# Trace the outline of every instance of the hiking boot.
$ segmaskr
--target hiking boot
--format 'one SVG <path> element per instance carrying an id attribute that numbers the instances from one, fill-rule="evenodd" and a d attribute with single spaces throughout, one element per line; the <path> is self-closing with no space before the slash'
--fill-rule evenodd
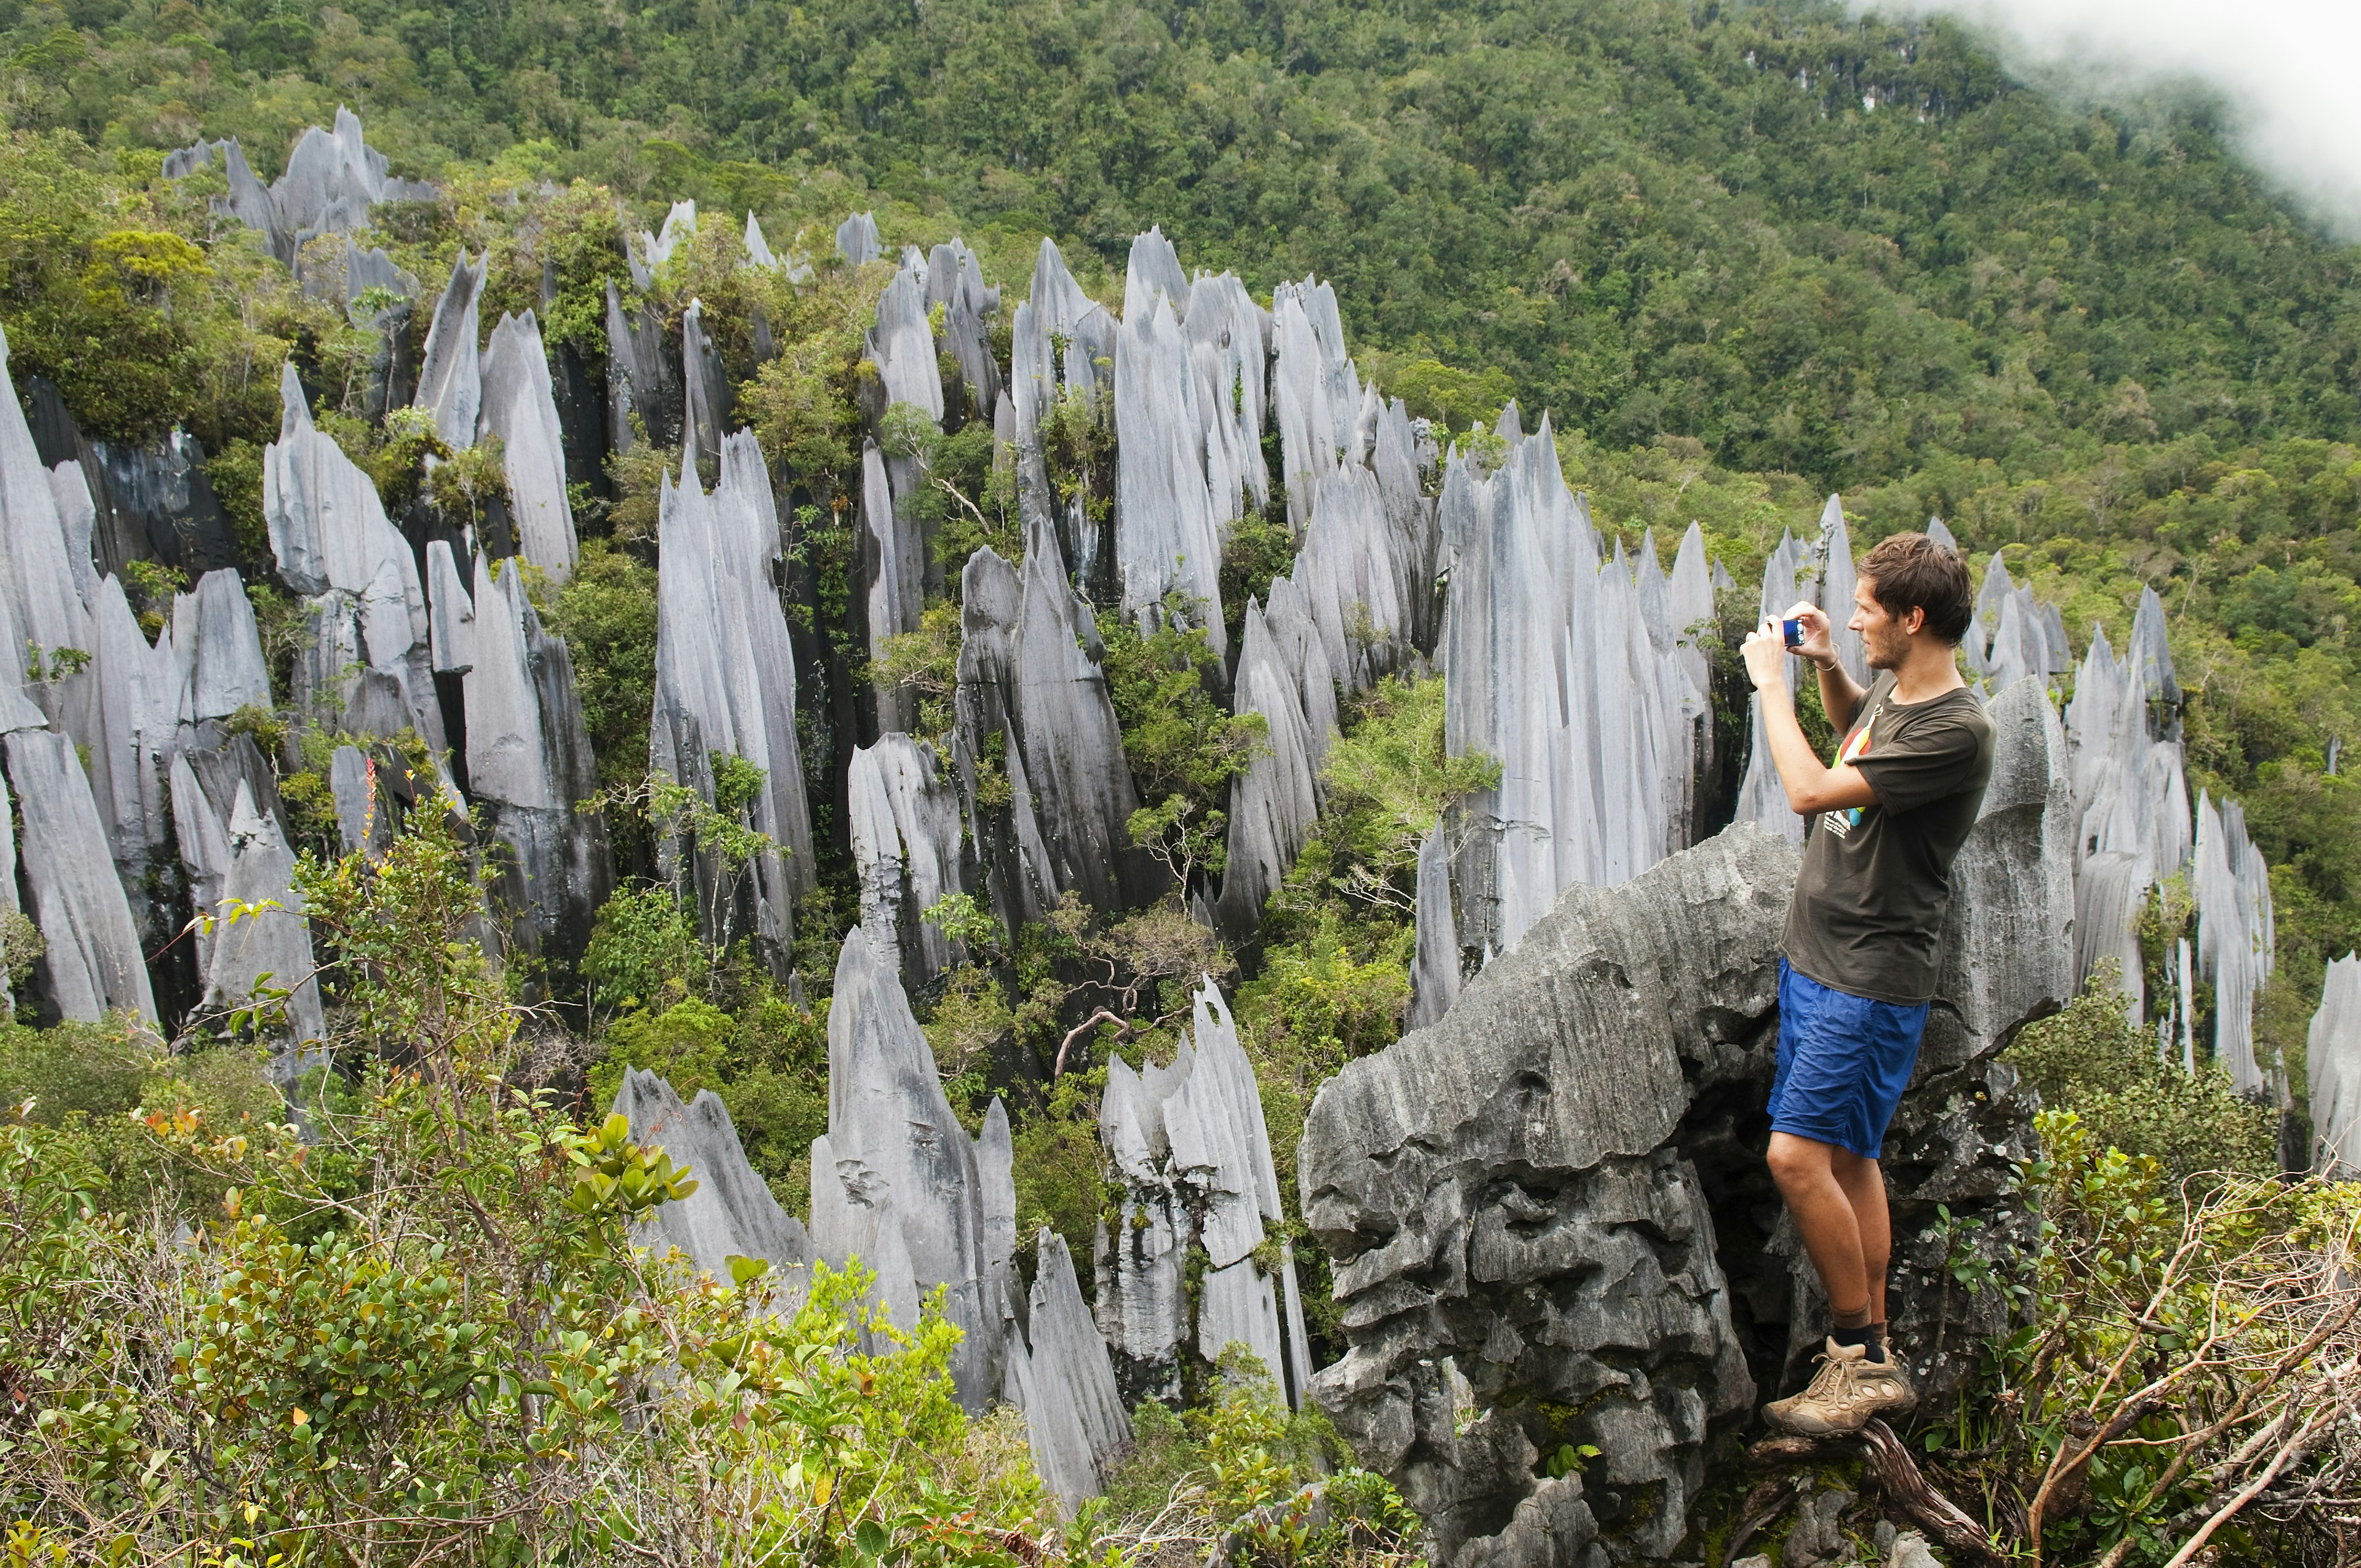
<path id="1" fill-rule="evenodd" d="M 1915 1409 L 1916 1393 L 1899 1362 L 1870 1360 L 1865 1346 L 1842 1346 L 1832 1338 L 1828 1341 L 1813 1381 L 1800 1393 L 1764 1407 L 1765 1420 L 1788 1431 L 1808 1436 L 1839 1435 L 1857 1431 L 1871 1420 Z"/>

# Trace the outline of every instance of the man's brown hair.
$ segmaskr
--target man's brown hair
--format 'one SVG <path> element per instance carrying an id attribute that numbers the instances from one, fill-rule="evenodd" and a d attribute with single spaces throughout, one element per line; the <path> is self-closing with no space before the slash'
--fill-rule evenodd
<path id="1" fill-rule="evenodd" d="M 1873 597 L 1888 614 L 1900 619 L 1915 607 L 1925 610 L 1925 629 L 1952 646 L 1961 642 L 1972 616 L 1972 600 L 1968 572 L 1960 554 L 1918 532 L 1890 535 L 1872 548 L 1858 567 L 1859 575 L 1872 580 Z"/>

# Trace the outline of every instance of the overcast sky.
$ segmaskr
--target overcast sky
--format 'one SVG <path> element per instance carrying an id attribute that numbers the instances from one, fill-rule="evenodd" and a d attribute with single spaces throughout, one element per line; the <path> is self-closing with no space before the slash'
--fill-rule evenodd
<path id="1" fill-rule="evenodd" d="M 2066 71 L 2081 90 L 2101 98 L 2145 94 L 2178 80 L 2199 79 L 2217 91 L 2232 108 L 2237 143 L 2254 162 L 2349 239 L 2361 236 L 2361 0 L 1852 0 L 1857 9 L 1889 16 L 1945 14 L 1990 33 L 2011 67 L 2052 85 L 2052 72 Z"/>

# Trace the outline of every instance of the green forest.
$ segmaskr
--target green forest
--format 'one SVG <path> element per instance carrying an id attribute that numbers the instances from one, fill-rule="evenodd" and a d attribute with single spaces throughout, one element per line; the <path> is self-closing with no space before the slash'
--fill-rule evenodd
<path id="1" fill-rule="evenodd" d="M 470 521 L 487 477 L 425 431 L 363 406 L 380 342 L 340 301 L 308 294 L 264 242 L 213 208 L 218 171 L 170 181 L 164 157 L 199 138 L 236 137 L 266 183 L 305 127 L 360 115 L 395 174 L 437 186 L 434 200 L 388 203 L 365 236 L 433 296 L 462 254 L 488 258 L 484 320 L 532 307 L 552 348 L 597 369 L 609 284 L 631 291 L 626 239 L 693 198 L 709 217 L 646 291 L 675 328 L 692 298 L 769 462 L 796 568 L 840 610 L 859 566 L 849 521 L 861 484 L 863 335 L 891 269 L 840 265 L 836 225 L 872 209 L 890 252 L 961 236 L 1003 292 L 996 350 L 1045 236 L 1111 306 L 1135 235 L 1159 225 L 1184 264 L 1236 271 L 1257 300 L 1307 274 L 1333 282 L 1360 373 L 1472 447 L 1512 400 L 1530 426 L 1546 412 L 1567 481 L 1635 549 L 1644 532 L 1666 561 L 1693 520 L 1741 587 L 1726 631 L 1784 532 L 1808 537 L 1831 491 L 1858 550 L 1939 515 L 1982 573 L 1995 560 L 2061 609 L 2078 658 L 2095 627 L 2121 646 L 2146 588 L 2160 594 L 2187 695 L 2188 786 L 2242 803 L 2272 872 L 2278 969 L 2257 1003 L 2257 1049 L 2302 1101 L 2305 1036 L 2330 961 L 2361 945 L 2361 798 L 2338 751 L 2361 739 L 2361 260 L 2238 159 L 2213 104 L 2073 105 L 2014 80 L 1975 37 L 1816 4 L 1423 0 L 0 0 L 0 323 L 20 393 L 40 378 L 87 437 L 200 441 L 249 582 L 270 580 L 261 454 L 281 424 L 280 369 L 293 363 L 320 425 L 375 479 L 389 506 L 429 490 L 454 522 Z M 829 975 L 860 905 L 841 823 L 826 820 L 836 751 L 807 742 L 820 883 L 796 921 L 793 988 L 738 949 L 712 949 L 654 876 L 656 844 L 683 827 L 643 778 L 655 652 L 658 490 L 682 453 L 653 442 L 576 477 L 582 561 L 563 589 L 532 589 L 571 650 L 624 885 L 602 911 L 577 973 L 498 977 L 454 910 L 478 893 L 464 855 L 432 830 L 379 867 L 338 855 L 328 737 L 242 714 L 306 837 L 302 886 L 337 960 L 378 977 L 339 999 L 336 1061 L 307 1112 L 340 1152 L 308 1157 L 247 1050 L 155 1056 L 111 1027 L 0 1025 L 0 1290 L 39 1305 L 0 1325 L 0 1385 L 99 1365 L 71 1413 L 40 1431 L 74 1470 L 82 1522 L 54 1537 L 92 1560 L 144 1561 L 149 1542 L 203 1537 L 210 1562 L 407 1560 L 498 1524 L 479 1561 L 619 1561 L 636 1550 L 734 1561 L 1153 1561 L 1166 1504 L 1207 1545 L 1349 1458 L 1315 1416 L 1291 1416 L 1244 1382 L 1141 1421 L 1139 1448 L 1105 1510 L 1061 1522 L 1023 1456 L 1022 1429 L 962 1417 L 941 1390 L 954 1332 L 930 1318 L 902 1356 L 858 1354 L 828 1285 L 791 1321 L 765 1317 L 759 1281 L 684 1285 L 633 1256 L 629 1226 L 672 1190 L 662 1155 L 598 1123 L 627 1064 L 725 1100 L 754 1167 L 791 1212 L 809 1202 L 809 1148 L 827 1125 Z M 1073 905 L 1006 932 L 971 900 L 928 913 L 973 956 L 919 1005 L 927 1036 L 963 1120 L 1017 1079 L 1012 1102 L 1020 1224 L 1064 1235 L 1086 1259 L 1104 1184 L 1096 1099 L 1116 1056 L 1157 1058 L 1210 972 L 1235 992 L 1314 1332 L 1341 1349 L 1325 1260 L 1295 1211 L 1294 1151 L 1312 1092 L 1398 1036 L 1410 994 L 1411 864 L 1419 842 L 1453 801 L 1487 783 L 1482 758 L 1445 759 L 1440 680 L 1389 680 L 1360 696 L 1329 756 L 1319 827 L 1266 913 L 1258 951 L 1227 951 L 1176 899 L 1121 916 Z M 2194 1255 L 2220 1273 L 2261 1267 L 2260 1231 L 2307 1246 L 2351 1216 L 2304 1190 L 2279 1189 L 2269 1119 L 2209 1076 L 2154 1072 L 2108 997 L 2078 1001 L 2017 1050 L 2043 1089 L 2055 1233 L 2015 1289 L 2052 1334 L 1998 1348 L 2061 1398 L 2107 1394 L 2117 1343 L 2065 1330 L 2194 1311 L 2177 1182 L 2229 1167 L 2208 1193 Z M 168 1191 L 175 1211 L 218 1228 L 278 1309 L 370 1345 L 388 1390 L 350 1431 L 279 1410 L 324 1373 L 253 1351 L 220 1314 L 192 1321 L 160 1372 L 108 1335 L 109 1316 L 168 1310 L 123 1219 Z M 1186 872 L 1259 737 L 1208 696 L 1218 661 L 1202 631 L 1146 634 L 1103 615 L 1114 705 L 1152 852 Z M 913 433 L 895 453 L 939 480 L 944 578 L 982 544 L 1021 553 L 987 420 Z M 949 726 L 961 616 L 938 592 L 922 627 L 868 669 L 848 631 L 814 624 L 827 679 L 910 695 L 915 730 Z M 2117 1499 L 2054 1538 L 2077 1562 L 2164 1563 L 2196 1481 L 2109 1471 Z M 1255 1561 L 1409 1562 L 1417 1521 L 1378 1478 L 1347 1469 L 1336 1510 Z M 1971 1487 L 2061 1453 L 2064 1427 L 1996 1432 L 1963 1408 L 1926 1445 Z M 335 1464 L 401 1521 L 383 1547 L 307 1559 L 291 1544 L 340 1502 Z M 631 1433 L 629 1506 L 590 1502 L 550 1455 Z M 1283 524 L 1246 520 L 1222 565 L 1226 605 L 1288 568 Z M 338 1252 L 338 1214 L 401 1234 L 434 1260 L 412 1277 Z M 800 285 L 737 266 L 748 212 L 816 274 Z M 294 600 L 255 590 L 266 650 L 292 660 Z M 158 1480 L 156 1453 L 192 1443 L 212 1468 L 180 1493 Z M 151 634 L 170 613 L 170 573 L 127 574 Z M 496 1385 L 520 1435 L 493 1431 L 453 1389 Z M 44 1528 L 15 1527 L 7 1563 L 69 1561 Z M 0 1513 L 23 1505 L 7 1447 L 37 1440 L 0 1417 Z M 127 1388 L 169 1387 L 185 1427 L 167 1437 Z M 1735 663 L 1716 663 L 1726 738 L 1744 733 Z M 2145 935 L 2159 949 L 2189 922 L 2168 898 Z M 368 1340 L 373 1310 L 420 1325 L 399 1343 Z M 567 1037 L 562 1068 L 533 1078 L 551 1032 Z"/>

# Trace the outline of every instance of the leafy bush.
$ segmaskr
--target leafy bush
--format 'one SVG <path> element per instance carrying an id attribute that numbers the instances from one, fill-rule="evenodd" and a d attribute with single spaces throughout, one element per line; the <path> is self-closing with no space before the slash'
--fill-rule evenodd
<path id="1" fill-rule="evenodd" d="M 202 1043 L 180 1057 L 126 1014 L 97 1024 L 68 1023 L 39 1030 L 0 1020 L 0 1108 L 52 1139 L 60 1159 L 82 1172 L 82 1191 L 104 1209 L 134 1213 L 159 1202 L 172 1212 L 216 1201 L 224 1188 L 210 1171 L 179 1159 L 148 1135 L 134 1114 L 144 1107 L 167 1114 L 195 1116 L 210 1126 L 270 1137 L 284 1116 L 283 1102 L 250 1046 Z"/>
<path id="2" fill-rule="evenodd" d="M 1202 811 L 1220 807 L 1228 781 L 1245 770 L 1268 729 L 1261 715 L 1230 715 L 1216 697 L 1224 672 L 1203 628 L 1189 625 L 1190 606 L 1175 604 L 1147 634 L 1115 614 L 1102 612 L 1097 621 L 1105 653 L 1102 664 L 1139 798 L 1153 806 L 1179 795 Z"/>
<path id="3" fill-rule="evenodd" d="M 697 1182 L 659 1149 L 634 1145 L 621 1117 L 579 1125 L 531 1080 L 520 1013 L 470 941 L 475 879 L 451 830 L 424 817 L 384 853 L 308 868 L 305 891 L 345 969 L 335 1051 L 355 1071 L 352 1091 L 316 1099 L 308 1140 L 186 1101 L 113 1116 L 153 1162 L 203 1173 L 217 1185 L 193 1206 L 186 1187 L 118 1203 L 93 1181 L 71 1129 L 9 1117 L 0 1129 L 0 1356 L 18 1398 L 0 1407 L 0 1497 L 21 1556 L 151 1561 L 459 1562 L 808 1560 L 856 1540 L 872 1557 L 918 1562 L 1038 1559 L 1049 1506 L 1006 1420 L 971 1422 L 954 1403 L 947 1371 L 959 1332 L 932 1301 L 906 1332 L 867 1314 L 868 1277 L 815 1268 L 807 1301 L 783 1316 L 777 1284 L 741 1259 L 720 1283 L 631 1247 L 634 1222 Z M 54 1072 L 87 1032 L 29 1044 L 10 1036 L 5 1060 L 21 1080 Z M 768 1018 L 736 1029 L 736 1049 L 780 1058 L 788 1032 Z M 89 1103 L 120 1103 L 126 1069 L 81 1091 Z"/>
<path id="4" fill-rule="evenodd" d="M 2130 1155 L 2155 1159 L 2166 1179 L 2175 1182 L 2200 1172 L 2232 1172 L 2261 1177 L 2278 1172 L 2277 1114 L 2270 1108 L 2238 1096 L 2220 1064 L 2202 1060 L 2192 1075 L 2180 1063 L 2159 1053 L 2154 1033 L 2132 1025 L 2111 970 L 2094 974 L 2082 994 L 2053 1016 L 2025 1026 L 2004 1057 L 2041 1095 L 2045 1105 L 2073 1113 L 2093 1139 Z"/>
<path id="5" fill-rule="evenodd" d="M 2232 1174 L 2206 1183 L 2176 1183 L 2158 1159 L 2113 1147 L 2070 1111 L 2048 1110 L 2037 1120 L 2045 1158 L 2025 1173 L 2025 1193 L 2041 1214 L 2041 1244 L 2017 1277 L 1992 1277 L 1979 1288 L 2015 1293 L 2024 1327 L 1994 1348 L 1986 1385 L 1936 1419 L 1923 1437 L 1930 1476 L 2000 1534 L 2048 1562 L 2147 1565 L 2202 1560 L 2209 1541 L 2223 1562 L 2341 1562 L 2334 1498 L 2346 1496 L 2357 1475 L 2355 1445 L 2333 1432 L 2348 1420 L 2361 1310 L 2361 1185 L 2286 1181 Z"/>
<path id="6" fill-rule="evenodd" d="M 1351 1563 L 1380 1568 L 1416 1562 L 1421 1522 L 1384 1478 L 1349 1466 L 1351 1456 L 1317 1410 L 1290 1414 L 1272 1378 L 1257 1359 L 1235 1343 L 1220 1356 L 1205 1402 L 1180 1415 L 1150 1400 L 1134 1411 L 1134 1450 L 1111 1478 L 1104 1500 L 1089 1510 L 1073 1532 L 1098 1552 L 1137 1550 L 1150 1540 L 1204 1550 L 1221 1547 L 1229 1562 L 1259 1565 Z"/>
<path id="7" fill-rule="evenodd" d="M 566 641 L 572 656 L 586 730 L 598 762 L 600 785 L 610 789 L 627 783 L 643 769 L 653 696 L 658 600 L 654 570 L 624 550 L 598 538 L 585 539 L 575 574 L 559 592 L 548 627 Z"/>
<path id="8" fill-rule="evenodd" d="M 609 1013 L 655 1007 L 702 992 L 711 967 L 710 957 L 689 915 L 667 885 L 619 888 L 598 911 L 581 964 L 583 978 L 591 985 L 594 1005 Z"/>

